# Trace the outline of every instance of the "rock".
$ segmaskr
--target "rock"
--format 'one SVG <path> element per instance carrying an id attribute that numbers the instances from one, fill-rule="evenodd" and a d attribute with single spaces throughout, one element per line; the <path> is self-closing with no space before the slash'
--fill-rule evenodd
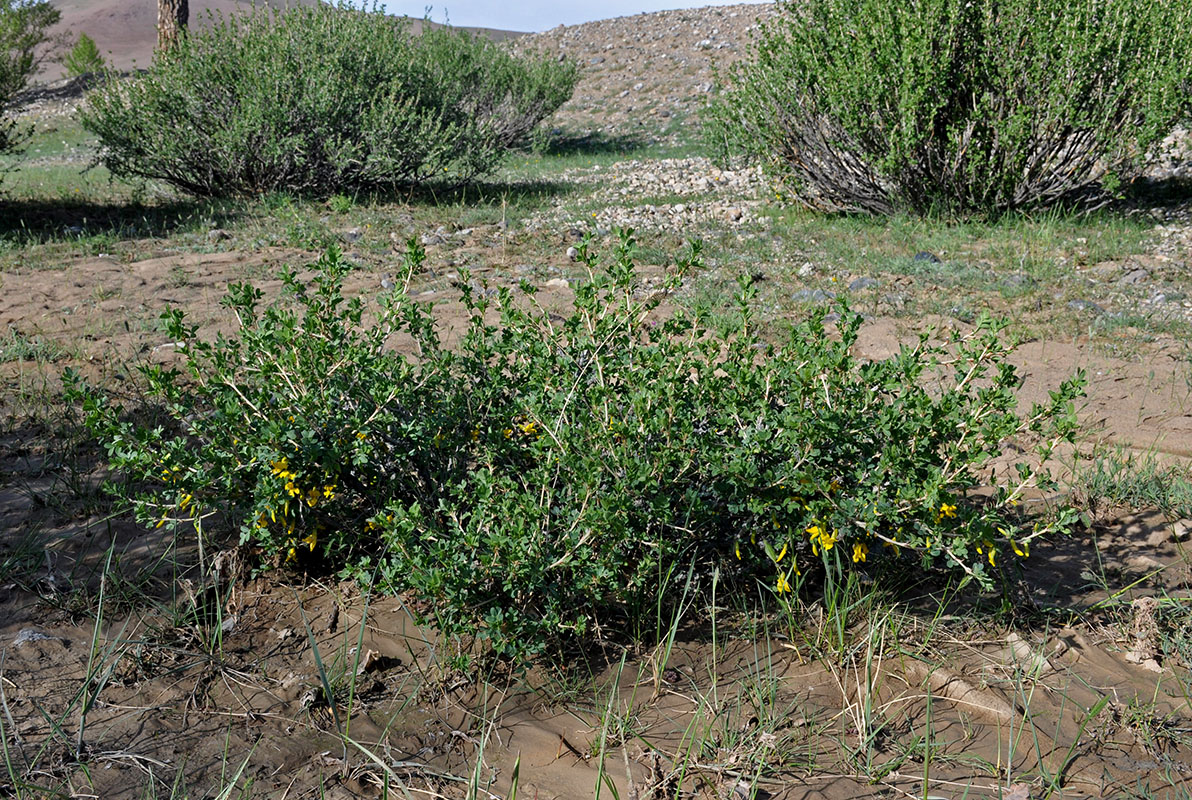
<path id="1" fill-rule="evenodd" d="M 554 288 L 565 289 L 570 288 L 570 284 L 566 279 L 560 278 L 557 278 L 546 281 L 545 286 L 549 288 Z"/>
<path id="2" fill-rule="evenodd" d="M 386 274 L 382 276 L 380 283 L 383 291 L 390 291 L 397 287 L 391 275 Z"/>
<path id="3" fill-rule="evenodd" d="M 1181 540 L 1187 537 L 1190 531 L 1192 531 L 1192 520 L 1186 519 L 1179 519 L 1172 527 L 1172 533 L 1174 537 Z"/>
<path id="4" fill-rule="evenodd" d="M 856 279 L 849 283 L 848 287 L 849 291 L 856 292 L 863 291 L 868 289 L 880 287 L 882 282 L 870 277 L 862 277 Z"/>
<path id="5" fill-rule="evenodd" d="M 818 289 L 804 289 L 795 293 L 792 297 L 796 302 L 821 302 L 833 300 L 837 296 L 835 292 Z"/>
<path id="6" fill-rule="evenodd" d="M 208 230 L 206 237 L 209 242 L 215 242 L 227 240 L 231 238 L 231 234 L 227 230 L 219 228 Z"/>
<path id="7" fill-rule="evenodd" d="M 918 262 L 926 262 L 936 264 L 941 263 L 941 261 L 935 254 L 925 251 L 919 251 L 913 257 L 913 261 Z"/>
<path id="8" fill-rule="evenodd" d="M 340 236 L 345 242 L 354 243 L 362 239 L 363 233 L 360 228 L 353 228 L 349 230 L 341 232 Z"/>
<path id="9" fill-rule="evenodd" d="M 1132 270 L 1117 280 L 1117 283 L 1125 285 L 1136 285 L 1145 281 L 1150 277 L 1150 273 L 1145 269 L 1140 268 Z"/>
<path id="10" fill-rule="evenodd" d="M 813 262 L 804 262 L 798 269 L 796 273 L 798 277 L 811 277 L 815 272 L 815 268 Z"/>
<path id="11" fill-rule="evenodd" d="M 567 258 L 571 261 L 577 261 L 579 256 L 579 251 L 575 246 L 571 246 L 567 248 L 566 253 Z"/>
<path id="12" fill-rule="evenodd" d="M 1089 312 L 1095 315 L 1101 315 L 1106 313 L 1105 309 L 1096 303 L 1083 299 L 1074 299 L 1066 304 L 1067 308 L 1079 311 Z"/>
<path id="13" fill-rule="evenodd" d="M 421 244 L 424 246 L 429 246 L 441 244 L 445 242 L 445 240 L 441 235 L 437 234 L 424 234 L 420 239 Z"/>

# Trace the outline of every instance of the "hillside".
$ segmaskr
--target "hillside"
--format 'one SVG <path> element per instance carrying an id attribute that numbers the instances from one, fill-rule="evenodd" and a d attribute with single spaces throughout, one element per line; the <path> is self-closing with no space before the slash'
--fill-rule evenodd
<path id="1" fill-rule="evenodd" d="M 574 96 L 559 112 L 557 121 L 565 127 L 582 131 L 598 131 L 610 135 L 625 136 L 647 131 L 672 131 L 685 126 L 688 117 L 697 110 L 713 87 L 715 66 L 723 67 L 745 56 L 752 31 L 775 13 L 773 4 L 719 6 L 647 13 L 556 28 L 517 39 L 517 49 L 538 49 L 576 60 L 583 72 Z"/>
<path id="2" fill-rule="evenodd" d="M 84 32 L 93 39 L 110 65 L 122 70 L 146 65 L 151 58 L 156 39 L 156 4 L 147 0 L 54 0 L 54 4 L 63 16 L 54 33 L 67 33 L 72 40 Z M 190 21 L 193 26 L 203 26 L 210 17 L 230 14 L 253 3 L 244 0 L 190 0 Z M 61 70 L 60 64 L 47 64 L 42 72 L 41 79 L 51 81 L 59 77 Z M 499 40 L 522 34 L 516 32 L 489 29 L 473 29 Z M 284 0 L 277 2 L 262 1 L 265 6 L 312 5 L 320 0 Z M 414 20 L 413 26 L 416 31 L 421 28 L 422 20 Z"/>

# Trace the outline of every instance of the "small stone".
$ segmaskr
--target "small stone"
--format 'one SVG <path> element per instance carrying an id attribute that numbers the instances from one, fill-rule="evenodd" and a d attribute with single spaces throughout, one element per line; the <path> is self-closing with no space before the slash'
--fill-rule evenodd
<path id="1" fill-rule="evenodd" d="M 849 291 L 856 292 L 874 288 L 880 287 L 881 282 L 871 277 L 861 277 L 850 282 L 848 286 Z"/>
<path id="2" fill-rule="evenodd" d="M 1192 520 L 1186 519 L 1180 519 L 1172 526 L 1172 533 L 1176 539 L 1183 539 L 1188 536 L 1189 532 L 1192 531 Z"/>
<path id="3" fill-rule="evenodd" d="M 381 288 L 385 291 L 390 291 L 397 287 L 391 275 L 386 274 L 382 276 L 380 283 L 381 283 Z"/>
<path id="4" fill-rule="evenodd" d="M 1066 304 L 1067 308 L 1079 311 L 1085 311 L 1097 315 L 1101 315 L 1106 313 L 1105 309 L 1096 303 L 1083 299 L 1074 299 Z"/>
<path id="5" fill-rule="evenodd" d="M 560 278 L 556 278 L 546 281 L 545 286 L 549 288 L 558 288 L 563 289 L 570 288 L 570 284 L 566 279 Z"/>
<path id="6" fill-rule="evenodd" d="M 927 262 L 935 264 L 941 263 L 941 260 L 935 254 L 925 251 L 919 251 L 913 257 L 913 261 L 920 262 Z"/>
<path id="7" fill-rule="evenodd" d="M 831 300 L 836 298 L 836 293 L 831 291 L 816 289 L 806 289 L 796 292 L 793 296 L 794 300 L 800 302 L 821 302 Z"/>
<path id="8" fill-rule="evenodd" d="M 801 265 L 797 271 L 798 277 L 809 277 L 813 275 L 815 271 L 814 263 L 810 262 L 806 262 Z"/>
<path id="9" fill-rule="evenodd" d="M 354 228 L 349 230 L 348 230 L 341 233 L 341 237 L 348 243 L 354 243 L 362 239 L 363 233 L 360 228 Z"/>
<path id="10" fill-rule="evenodd" d="M 571 246 L 567 248 L 566 253 L 567 258 L 571 261 L 577 261 L 579 256 L 579 251 L 575 246 Z"/>
<path id="11" fill-rule="evenodd" d="M 208 241 L 213 242 L 226 240 L 231 238 L 231 234 L 225 229 L 216 228 L 208 231 L 206 237 Z"/>
<path id="12" fill-rule="evenodd" d="M 1131 271 L 1120 278 L 1117 282 L 1124 285 L 1136 285 L 1145 281 L 1149 278 L 1150 274 L 1146 269 L 1139 268 Z"/>
<path id="13" fill-rule="evenodd" d="M 445 241 L 441 235 L 437 234 L 424 234 L 420 239 L 422 246 L 429 246 L 441 244 Z"/>

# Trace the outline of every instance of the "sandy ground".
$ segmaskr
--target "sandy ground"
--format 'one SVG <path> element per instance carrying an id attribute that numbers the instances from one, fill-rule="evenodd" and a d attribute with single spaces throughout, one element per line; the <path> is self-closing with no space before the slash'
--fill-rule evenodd
<path id="1" fill-rule="evenodd" d="M 100 472 L 93 454 L 79 453 L 66 470 L 62 456 L 38 446 L 40 430 L 16 428 L 0 441 L 0 554 L 25 561 L 35 582 L 0 587 L 0 680 L 10 755 L 47 779 L 104 798 L 141 797 L 149 784 L 212 786 L 241 770 L 255 797 L 379 797 L 387 775 L 420 790 L 455 796 L 477 765 L 495 796 L 505 796 L 517 762 L 520 797 L 589 798 L 604 781 L 623 796 L 661 797 L 680 782 L 707 797 L 746 797 L 754 765 L 782 749 L 805 753 L 806 768 L 761 781 L 762 797 L 848 797 L 917 790 L 926 768 L 938 796 L 1004 797 L 1019 773 L 1063 770 L 1066 797 L 1128 793 L 1142 774 L 1165 775 L 1155 786 L 1183 785 L 1192 762 L 1180 743 L 1188 722 L 1186 667 L 1160 652 L 1143 606 L 1095 605 L 1120 590 L 1123 601 L 1163 591 L 1184 598 L 1191 580 L 1178 521 L 1152 514 L 1104 521 L 1082 535 L 1035 549 L 1025 576 L 1035 603 L 1072 610 L 1067 626 L 1044 614 L 1007 640 L 980 640 L 950 632 L 926 637 L 931 610 L 870 622 L 885 655 L 868 663 L 864 651 L 846 650 L 837 661 L 811 658 L 809 644 L 784 637 L 728 637 L 715 646 L 697 630 L 680 637 L 668 661 L 646 652 L 620 672 L 599 664 L 582 673 L 577 703 L 542 675 L 525 682 L 490 678 L 483 696 L 474 677 L 450 671 L 433 632 L 418 628 L 397 598 L 364 598 L 358 587 L 254 578 L 235 587 L 171 573 L 174 563 L 195 558 L 193 546 L 141 528 L 68 499 L 70 475 L 85 499 Z M 0 297 L 0 328 L 76 343 L 70 362 L 109 377 L 139 360 L 171 359 L 173 350 L 151 323 L 167 305 L 183 306 L 195 321 L 228 326 L 218 302 L 228 282 L 251 276 L 270 293 L 279 283 L 263 276 L 282 262 L 302 263 L 309 255 L 282 251 L 173 255 L 126 264 L 110 258 L 81 258 L 54 269 L 6 272 Z M 1018 351 L 1026 401 L 1042 398 L 1058 378 L 1084 367 L 1092 379 L 1082 416 L 1095 439 L 1181 457 L 1192 453 L 1192 411 L 1178 342 L 1158 342 L 1143 360 L 1101 356 L 1086 344 L 1035 341 Z M 866 326 L 859 349 L 871 358 L 888 355 L 907 334 L 905 320 L 876 318 Z M 866 785 L 842 755 L 869 734 L 871 763 L 889 765 L 877 786 Z M 356 672 L 354 694 L 337 696 L 338 719 L 325 701 L 313 648 L 344 687 Z M 608 732 L 601 707 L 631 729 L 603 766 L 592 756 Z M 418 289 L 437 301 L 445 328 L 459 323 L 455 289 Z M 3 366 L 11 386 L 30 385 L 43 374 L 27 361 Z M 129 608 L 137 580 L 155 589 L 161 609 Z M 93 649 L 94 618 L 76 603 L 80 586 L 94 608 L 103 590 L 105 611 Z M 349 292 L 377 292 L 378 273 L 363 270 L 350 277 Z M 566 304 L 571 289 L 558 281 L 544 288 L 546 303 Z M 88 777 L 68 766 L 80 741 L 93 766 Z M 671 759 L 684 752 L 698 774 L 674 776 Z M 921 737 L 931 729 L 934 762 L 924 767 Z M 115 541 L 113 565 L 102 583 L 109 543 Z M 359 745 L 345 748 L 337 724 Z M 1092 573 L 1111 575 L 1111 585 L 1098 585 Z"/>

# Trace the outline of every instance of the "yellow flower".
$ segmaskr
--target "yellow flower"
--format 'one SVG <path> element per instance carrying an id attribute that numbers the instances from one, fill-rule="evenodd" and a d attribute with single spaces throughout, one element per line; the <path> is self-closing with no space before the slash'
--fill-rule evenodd
<path id="1" fill-rule="evenodd" d="M 335 494 L 334 490 L 337 487 L 333 484 L 328 484 L 323 487 L 323 497 L 328 500 L 334 499 Z"/>
<path id="2" fill-rule="evenodd" d="M 955 504 L 951 504 L 944 502 L 941 506 L 937 516 L 937 522 L 945 518 L 955 518 L 957 507 Z"/>
<path id="3" fill-rule="evenodd" d="M 510 439 L 513 434 L 513 430 L 510 428 L 505 428 L 502 432 L 506 439 Z"/>
<path id="4" fill-rule="evenodd" d="M 735 549 L 734 547 L 736 558 L 741 561 L 741 555 L 739 541 L 735 543 Z"/>
<path id="5" fill-rule="evenodd" d="M 435 447 L 441 447 L 446 438 L 441 431 L 434 436 L 433 443 Z"/>
<path id="6" fill-rule="evenodd" d="M 991 566 L 996 566 L 995 560 L 996 558 L 996 549 L 990 548 L 987 556 L 989 562 Z"/>
<path id="7" fill-rule="evenodd" d="M 313 552 L 316 546 L 317 542 L 317 533 L 313 532 L 306 537 L 302 541 L 308 545 L 311 552 Z"/>
<path id="8" fill-rule="evenodd" d="M 537 434 L 537 424 L 533 421 L 528 421 L 521 425 L 520 429 L 522 433 L 528 436 L 532 436 Z"/>
<path id="9" fill-rule="evenodd" d="M 786 555 L 788 548 L 788 546 L 785 542 L 782 549 L 776 558 L 774 563 L 780 563 Z"/>
<path id="10" fill-rule="evenodd" d="M 852 559 L 854 563 L 859 562 L 865 562 L 869 551 L 867 544 L 858 542 L 853 544 L 853 552 Z"/>
<path id="11" fill-rule="evenodd" d="M 1030 548 L 1029 541 L 1025 541 L 1021 543 L 1012 541 L 1011 543 L 1014 551 L 1018 556 L 1024 558 L 1029 557 L 1029 550 Z"/>
<path id="12" fill-rule="evenodd" d="M 779 594 L 792 592 L 792 588 L 785 575 L 779 574 L 778 576 L 776 590 Z"/>
<path id="13" fill-rule="evenodd" d="M 357 439 L 361 441 L 365 440 L 367 437 L 367 433 L 360 431 L 355 434 Z"/>
<path id="14" fill-rule="evenodd" d="M 299 496 L 302 492 L 300 488 L 290 479 L 285 485 L 285 489 L 291 497 Z"/>
<path id="15" fill-rule="evenodd" d="M 191 503 L 194 497 L 189 493 L 183 493 L 180 498 L 179 503 L 179 510 L 185 510 Z"/>
<path id="16" fill-rule="evenodd" d="M 818 555 L 819 548 L 822 548 L 825 552 L 831 550 L 838 538 L 835 532 L 830 532 L 818 524 L 814 524 L 806 529 L 812 544 L 813 553 Z"/>
<path id="17" fill-rule="evenodd" d="M 305 501 L 312 509 L 318 502 L 320 497 L 320 493 L 317 487 L 312 487 L 306 492 Z"/>

